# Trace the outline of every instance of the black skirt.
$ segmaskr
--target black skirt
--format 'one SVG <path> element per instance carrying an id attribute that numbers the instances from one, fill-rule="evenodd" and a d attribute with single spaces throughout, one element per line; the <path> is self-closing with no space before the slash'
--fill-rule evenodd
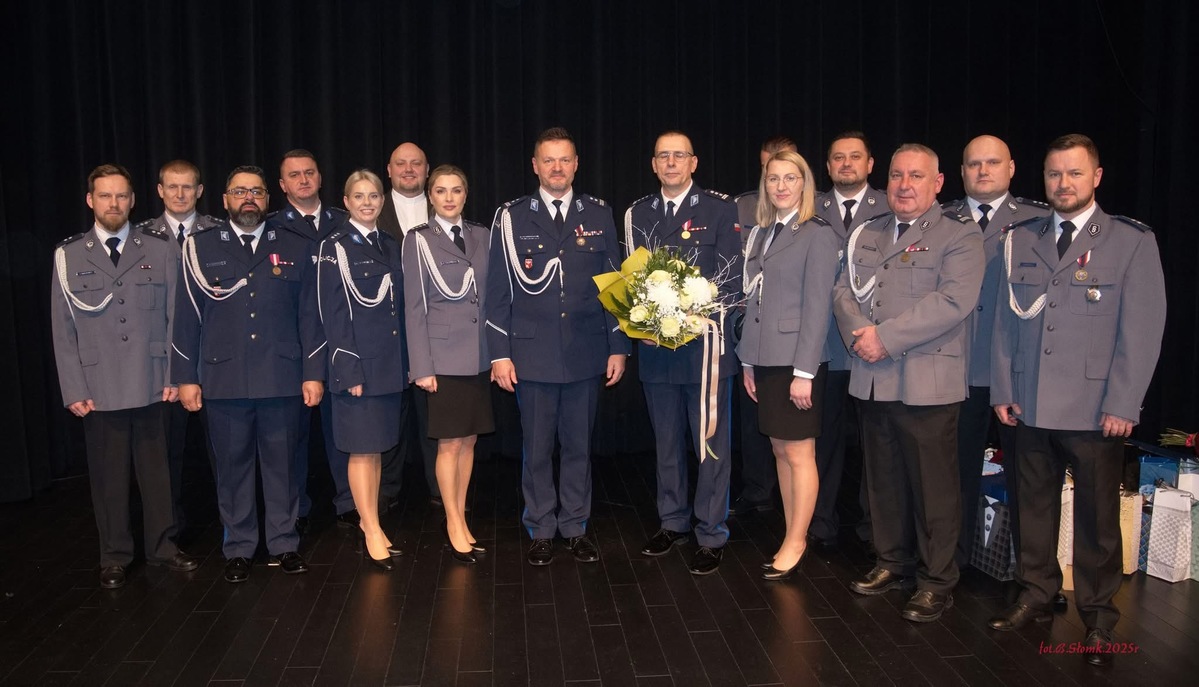
<path id="1" fill-rule="evenodd" d="M 378 396 L 354 396 L 337 392 L 332 399 L 334 445 L 341 451 L 363 454 L 380 453 L 394 447 L 399 441 L 399 420 L 401 405 L 401 394 L 397 393 Z"/>
<path id="2" fill-rule="evenodd" d="M 768 367 L 753 366 L 758 400 L 759 431 L 769 437 L 781 440 L 794 441 L 819 437 L 821 432 L 823 400 L 828 363 L 821 363 L 812 382 L 812 409 L 800 410 L 790 399 L 790 386 L 794 377 L 793 368 L 789 366 Z"/>
<path id="3" fill-rule="evenodd" d="M 435 439 L 457 438 L 493 432 L 495 428 L 491 402 L 490 370 L 471 376 L 436 375 L 437 392 L 432 394 L 418 388 L 417 393 L 426 393 L 428 401 L 428 437 Z"/>

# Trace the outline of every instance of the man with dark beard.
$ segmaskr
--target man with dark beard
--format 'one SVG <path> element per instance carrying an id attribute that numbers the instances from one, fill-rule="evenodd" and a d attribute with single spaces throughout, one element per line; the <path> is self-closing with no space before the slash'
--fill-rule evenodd
<path id="1" fill-rule="evenodd" d="M 1015 479 L 1019 534 L 1016 577 L 1022 588 L 1016 603 L 988 623 L 995 630 L 1011 630 L 1052 619 L 1047 609 L 1063 580 L 1056 557 L 1062 480 L 1067 465 L 1071 465 L 1075 482 L 1073 558 L 1076 608 L 1087 629 L 1084 657 L 1095 666 L 1110 664 L 1112 631 L 1120 616 L 1112 600 L 1122 583 L 1119 487 L 1123 473 L 1123 442 L 1135 425 L 1160 352 L 1166 313 L 1164 277 L 1153 231 L 1134 220 L 1105 214 L 1093 197 L 1103 175 L 1096 145 L 1085 135 L 1071 133 L 1050 143 L 1043 170 L 1046 195 L 1054 210 L 1050 216 L 1018 223 L 1007 235 L 997 302 L 991 373 L 991 401 L 1000 422 L 1014 428 L 1015 446 L 1004 459 L 1009 481 Z"/>
<path id="2" fill-rule="evenodd" d="M 166 437 L 168 404 L 176 400 L 177 390 L 169 384 L 166 353 L 177 277 L 175 249 L 166 231 L 152 227 L 132 231 L 127 218 L 135 200 L 128 171 L 117 165 L 100 165 L 89 175 L 87 201 L 94 214 L 94 226 L 61 242 L 55 249 L 55 275 L 50 289 L 54 348 L 64 406 L 83 421 L 89 477 L 100 542 L 100 586 L 110 590 L 124 585 L 135 547 L 130 520 L 130 474 L 132 466 L 142 498 L 146 563 L 179 571 L 196 570 L 198 561 L 179 552 L 171 538 L 176 531 L 171 506 Z"/>
<path id="3" fill-rule="evenodd" d="M 262 169 L 246 165 L 234 169 L 227 179 L 224 197 L 229 221 L 186 238 L 183 249 L 183 288 L 178 290 L 172 350 L 172 380 L 179 385 L 179 397 L 185 408 L 194 411 L 207 404 L 220 516 L 224 529 L 225 580 L 231 583 L 246 581 L 258 542 L 255 467 L 262 475 L 266 546 L 272 562 L 289 575 L 308 571 L 306 561 L 296 552 L 299 538 L 295 528 L 299 500 L 292 486 L 292 460 L 305 408 L 320 404 L 325 372 L 324 340 L 318 321 L 310 237 L 282 225 L 264 226 L 268 195 Z"/>

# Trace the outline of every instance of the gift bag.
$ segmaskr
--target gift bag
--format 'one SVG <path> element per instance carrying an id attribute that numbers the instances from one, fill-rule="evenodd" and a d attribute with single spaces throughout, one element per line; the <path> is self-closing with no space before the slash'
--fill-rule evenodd
<path id="1" fill-rule="evenodd" d="M 1015 560 L 1012 537 L 1012 527 L 1010 511 L 1008 506 L 989 496 L 981 496 L 979 502 L 979 512 L 972 550 L 971 566 L 1000 581 L 1014 580 Z"/>
<path id="2" fill-rule="evenodd" d="M 1072 565 L 1073 553 L 1073 508 L 1074 486 L 1072 477 L 1068 475 L 1062 489 L 1059 534 L 1057 552 L 1059 562 L 1063 569 L 1068 565 Z"/>
<path id="3" fill-rule="evenodd" d="M 1138 551 L 1137 566 L 1137 570 L 1144 572 L 1147 568 L 1149 541 L 1151 529 L 1152 508 L 1147 505 L 1142 507 L 1140 537 Z"/>
<path id="4" fill-rule="evenodd" d="M 1130 492 L 1122 491 L 1120 501 L 1120 519 L 1122 550 L 1122 567 L 1124 575 L 1130 575 L 1138 570 L 1138 557 L 1141 538 L 1142 516 L 1143 501 L 1139 492 Z"/>
<path id="5" fill-rule="evenodd" d="M 1159 486 L 1154 495 L 1152 526 L 1150 534 L 1146 573 L 1170 582 L 1176 582 L 1189 578 L 1191 571 L 1192 497 L 1190 493 Z"/>
<path id="6" fill-rule="evenodd" d="M 1139 486 L 1153 486 L 1159 478 L 1166 484 L 1172 487 L 1176 487 L 1178 483 L 1179 467 L 1179 460 L 1171 458 L 1149 455 L 1144 455 L 1139 458 L 1140 465 Z"/>
<path id="7" fill-rule="evenodd" d="M 1192 530 L 1191 533 L 1191 566 L 1190 579 L 1199 581 L 1199 506 L 1192 504 L 1191 513 Z"/>

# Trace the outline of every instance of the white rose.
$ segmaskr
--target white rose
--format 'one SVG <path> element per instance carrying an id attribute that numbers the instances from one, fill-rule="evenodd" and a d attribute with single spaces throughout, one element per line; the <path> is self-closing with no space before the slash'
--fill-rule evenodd
<path id="1" fill-rule="evenodd" d="M 681 325 L 679 320 L 673 317 L 665 317 L 660 320 L 660 331 L 663 337 L 672 338 L 676 336 L 680 333 Z"/>
<path id="2" fill-rule="evenodd" d="M 670 273 L 664 270 L 655 270 L 649 274 L 646 279 L 648 284 L 652 285 L 668 283 L 673 280 Z"/>
<path id="3" fill-rule="evenodd" d="M 692 333 L 697 335 L 703 332 L 704 326 L 704 318 L 696 316 L 690 316 L 686 319 L 691 332 Z"/>
<path id="4" fill-rule="evenodd" d="M 692 300 L 690 296 L 685 291 L 679 295 L 679 307 L 684 310 L 689 309 L 692 305 Z"/>
<path id="5" fill-rule="evenodd" d="M 629 320 L 634 323 L 640 323 L 645 321 L 649 315 L 649 310 L 643 305 L 636 305 L 629 311 Z"/>

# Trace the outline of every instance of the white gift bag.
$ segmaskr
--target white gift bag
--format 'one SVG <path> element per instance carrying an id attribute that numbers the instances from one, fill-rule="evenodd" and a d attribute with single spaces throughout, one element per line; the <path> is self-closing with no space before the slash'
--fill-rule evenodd
<path id="1" fill-rule="evenodd" d="M 1190 574 L 1192 525 L 1191 517 L 1192 497 L 1191 493 L 1168 487 L 1159 487 L 1155 490 L 1146 570 L 1148 574 L 1170 582 L 1177 582 L 1188 578 Z"/>

